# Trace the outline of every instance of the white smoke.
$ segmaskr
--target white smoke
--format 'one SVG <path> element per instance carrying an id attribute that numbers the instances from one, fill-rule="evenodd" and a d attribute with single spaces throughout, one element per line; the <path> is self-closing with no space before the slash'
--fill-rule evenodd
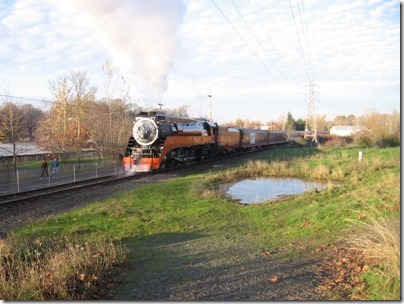
<path id="1" fill-rule="evenodd" d="M 178 48 L 178 31 L 185 12 L 185 6 L 181 0 L 98 0 L 90 1 L 75 0 L 70 2 L 78 11 L 88 19 L 86 23 L 91 25 L 91 29 L 101 44 L 108 49 L 112 57 L 112 65 L 118 67 L 126 78 L 138 89 L 143 96 L 158 98 L 167 90 L 167 79 L 173 64 L 173 60 Z"/>

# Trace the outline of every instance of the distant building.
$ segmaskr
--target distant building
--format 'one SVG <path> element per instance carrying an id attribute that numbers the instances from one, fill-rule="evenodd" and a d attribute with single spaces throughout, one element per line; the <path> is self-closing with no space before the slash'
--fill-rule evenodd
<path id="1" fill-rule="evenodd" d="M 30 142 L 19 142 L 17 143 L 16 144 L 16 150 L 15 152 L 17 156 L 33 156 L 38 155 L 42 157 L 53 152 L 46 150 L 44 150 L 34 143 Z M 6 144 L 0 144 L 0 157 L 12 157 L 13 155 L 13 146 L 10 142 Z"/>
<path id="2" fill-rule="evenodd" d="M 362 131 L 362 128 L 357 126 L 332 126 L 329 133 L 332 135 L 340 136 L 343 137 L 347 136 L 351 136 Z"/>
<path id="3" fill-rule="evenodd" d="M 34 143 L 30 142 L 17 142 L 16 147 L 15 154 L 19 161 L 24 161 L 22 162 L 40 160 L 47 156 L 53 152 L 46 150 L 44 150 Z M 10 142 L 6 144 L 0 144 L 0 164 L 4 163 L 7 164 L 12 162 L 13 158 L 13 146 Z"/>

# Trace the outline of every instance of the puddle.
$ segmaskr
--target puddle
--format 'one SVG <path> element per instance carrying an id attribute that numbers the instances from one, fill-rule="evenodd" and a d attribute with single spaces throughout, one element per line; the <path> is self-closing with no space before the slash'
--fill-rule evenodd
<path id="1" fill-rule="evenodd" d="M 265 201 L 269 201 L 278 200 L 286 196 L 299 194 L 310 191 L 315 189 L 320 190 L 326 189 L 328 186 L 328 181 L 310 181 L 294 178 L 274 178 L 266 178 L 248 179 L 232 184 L 221 185 L 220 189 L 232 198 L 239 200 L 243 204 L 250 204 L 261 203 Z"/>

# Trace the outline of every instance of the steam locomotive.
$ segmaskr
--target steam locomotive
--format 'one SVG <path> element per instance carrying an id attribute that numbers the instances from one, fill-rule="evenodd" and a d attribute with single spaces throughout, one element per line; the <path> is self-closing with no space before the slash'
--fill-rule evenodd
<path id="1" fill-rule="evenodd" d="M 180 166 L 218 157 L 224 154 L 231 154 L 246 150 L 286 144 L 286 134 L 282 131 L 272 131 L 253 129 L 243 129 L 225 126 L 202 119 L 195 119 L 183 116 L 166 114 L 161 112 L 140 112 L 135 119 L 133 129 L 133 134 L 130 138 L 123 159 L 124 171 L 144 172 Z"/>

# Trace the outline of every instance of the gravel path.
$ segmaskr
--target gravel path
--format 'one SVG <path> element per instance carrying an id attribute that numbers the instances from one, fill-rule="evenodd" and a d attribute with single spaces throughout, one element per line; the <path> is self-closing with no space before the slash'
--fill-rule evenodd
<path id="1" fill-rule="evenodd" d="M 226 300 L 236 301 L 241 300 L 316 300 L 325 299 L 315 289 L 322 279 L 318 266 L 319 259 L 303 259 L 296 261 L 286 261 L 278 254 L 272 254 L 260 252 L 257 246 L 245 239 L 241 240 L 215 236 L 192 234 L 170 234 L 154 236 L 131 248 L 132 260 L 127 271 L 117 279 L 120 283 L 110 296 L 108 300 L 184 300 L 188 301 L 199 300 L 213 301 Z"/>

